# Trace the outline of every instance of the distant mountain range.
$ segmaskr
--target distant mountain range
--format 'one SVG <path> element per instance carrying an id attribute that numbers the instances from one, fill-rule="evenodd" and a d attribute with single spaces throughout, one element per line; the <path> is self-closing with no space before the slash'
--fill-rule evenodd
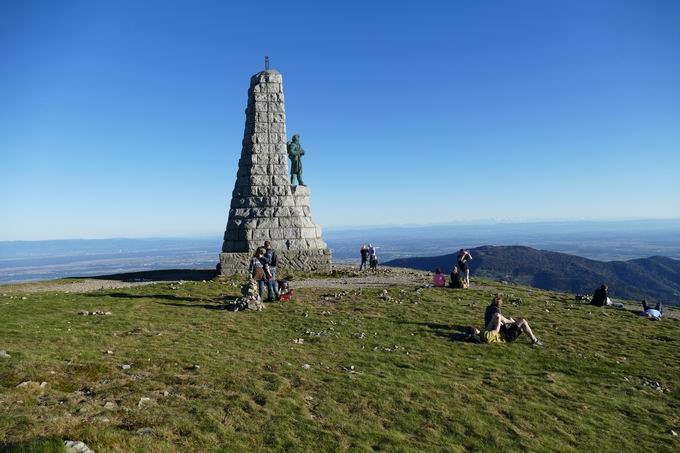
<path id="1" fill-rule="evenodd" d="M 590 294 L 603 283 L 609 286 L 611 296 L 635 300 L 647 299 L 680 306 L 680 260 L 660 256 L 622 261 L 598 261 L 562 253 L 540 250 L 523 246 L 482 246 L 470 250 L 473 258 L 470 264 L 471 274 L 528 285 L 543 289 L 582 294 Z M 438 267 L 448 274 L 457 261 L 457 253 L 439 256 L 402 258 L 386 262 L 385 266 L 405 267 L 432 271 Z"/>

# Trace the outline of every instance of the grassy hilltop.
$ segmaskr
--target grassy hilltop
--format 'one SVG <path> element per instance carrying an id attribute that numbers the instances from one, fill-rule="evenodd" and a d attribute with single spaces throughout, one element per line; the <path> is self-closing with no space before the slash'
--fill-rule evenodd
<path id="1" fill-rule="evenodd" d="M 60 451 L 62 439 L 83 441 L 96 452 L 121 451 L 413 451 L 518 450 L 547 451 L 679 451 L 680 440 L 667 431 L 680 431 L 680 394 L 677 387 L 680 376 L 680 320 L 646 321 L 630 311 L 597 308 L 575 302 L 573 296 L 477 279 L 475 290 L 452 290 L 406 286 L 389 288 L 389 297 L 381 297 L 382 289 L 299 289 L 294 302 L 268 304 L 264 312 L 231 312 L 220 310 L 221 303 L 238 295 L 237 281 L 165 283 L 88 293 L 22 292 L 22 287 L 0 287 L 0 345 L 12 358 L 0 358 L 0 451 Z M 450 341 L 458 326 L 481 325 L 484 308 L 495 291 L 506 295 L 505 315 L 527 318 L 547 347 L 533 350 L 525 336 L 512 345 L 482 345 Z M 81 310 L 111 311 L 111 315 L 79 316 Z"/>

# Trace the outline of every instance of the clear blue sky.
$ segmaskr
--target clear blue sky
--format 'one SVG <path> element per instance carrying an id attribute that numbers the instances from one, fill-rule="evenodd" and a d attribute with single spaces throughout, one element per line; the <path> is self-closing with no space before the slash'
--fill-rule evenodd
<path id="1" fill-rule="evenodd" d="M 164 1 L 7 1 L 0 2 L 0 240 L 222 234 L 240 153 L 249 76 L 261 69 L 265 53 L 283 74 L 289 134 L 298 133 L 306 150 L 305 179 L 312 189 L 312 216 L 323 226 L 450 222 L 479 220 L 664 218 L 680 216 L 680 1 L 420 1 L 402 5 L 398 2 L 246 2 Z"/>

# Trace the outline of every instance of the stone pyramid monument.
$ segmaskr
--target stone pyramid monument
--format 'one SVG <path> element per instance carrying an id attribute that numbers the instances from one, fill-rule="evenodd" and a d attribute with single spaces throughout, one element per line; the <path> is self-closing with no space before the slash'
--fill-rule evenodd
<path id="1" fill-rule="evenodd" d="M 278 71 L 268 69 L 266 62 L 266 69 L 251 77 L 241 155 L 220 258 L 219 270 L 222 275 L 248 272 L 249 261 L 257 247 L 262 246 L 265 240 L 270 240 L 278 256 L 279 268 L 298 270 L 331 270 L 331 254 L 321 236 L 321 228 L 313 222 L 310 209 L 310 188 L 300 185 L 291 185 L 288 174 L 287 142 L 282 77 Z"/>

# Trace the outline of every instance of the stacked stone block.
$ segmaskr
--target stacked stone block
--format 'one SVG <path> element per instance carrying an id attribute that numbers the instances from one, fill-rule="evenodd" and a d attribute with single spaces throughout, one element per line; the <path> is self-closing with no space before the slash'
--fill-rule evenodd
<path id="1" fill-rule="evenodd" d="M 249 260 L 256 248 L 262 246 L 265 240 L 270 240 L 279 257 L 280 266 L 298 270 L 329 270 L 331 262 L 330 252 L 321 237 L 321 228 L 312 221 L 309 198 L 310 192 L 307 186 L 291 186 L 288 173 L 287 142 L 283 88 L 281 74 L 275 70 L 266 70 L 251 77 L 242 150 L 220 259 L 220 268 L 223 275 L 247 272 Z"/>

